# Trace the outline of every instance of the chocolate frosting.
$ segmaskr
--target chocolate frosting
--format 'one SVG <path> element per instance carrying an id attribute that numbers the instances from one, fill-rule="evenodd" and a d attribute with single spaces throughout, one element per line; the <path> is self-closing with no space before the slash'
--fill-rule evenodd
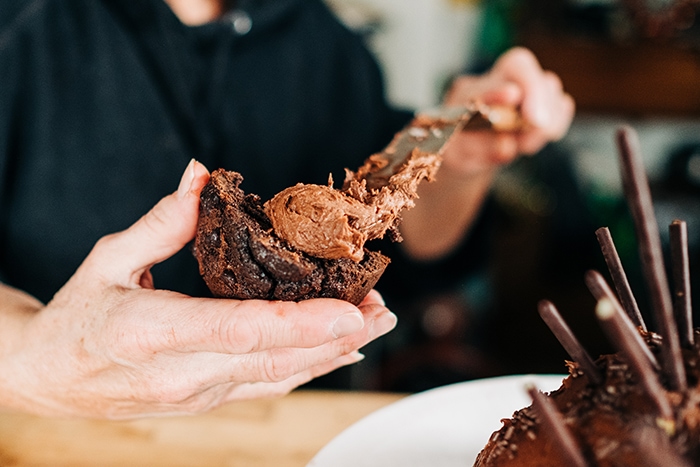
<path id="1" fill-rule="evenodd" d="M 296 248 L 312 256 L 327 259 L 348 258 L 358 262 L 363 259 L 365 241 L 381 238 L 390 230 L 394 239 L 400 239 L 397 228 L 403 210 L 413 207 L 419 183 L 423 180 L 432 180 L 441 162 L 440 155 L 414 150 L 388 181 L 386 185 L 376 188 L 367 188 L 367 178 L 385 166 L 384 160 L 371 156 L 357 172 L 347 171 L 343 189 L 332 188 L 332 182 L 327 186 L 308 184 L 299 184 L 284 190 L 265 203 L 264 209 L 277 235 Z"/>
<path id="2" fill-rule="evenodd" d="M 239 186 L 244 179 L 240 174 L 219 169 L 213 172 L 209 182 L 202 191 L 198 226 L 193 251 L 199 263 L 200 273 L 214 296 L 240 299 L 299 300 L 322 297 L 343 299 L 357 305 L 375 285 L 389 263 L 389 259 L 378 252 L 368 251 L 361 262 L 356 262 L 349 259 L 326 260 L 310 256 L 294 248 L 276 236 L 262 208 L 261 200 L 257 195 L 244 193 Z"/>
<path id="3" fill-rule="evenodd" d="M 394 241 L 400 240 L 398 228 L 402 211 L 414 206 L 418 185 L 424 180 L 432 181 L 442 162 L 441 152 L 453 134 L 468 126 L 491 128 L 497 131 L 516 131 L 523 124 L 518 112 L 509 107 L 491 107 L 478 103 L 464 107 L 445 108 L 438 111 L 418 114 L 392 141 L 383 151 L 370 156 L 356 172 L 346 170 L 346 178 L 341 189 L 335 190 L 330 179 L 328 186 L 300 184 L 282 191 L 265 204 L 264 208 L 278 236 L 297 249 L 315 257 L 327 259 L 347 258 L 357 262 L 363 259 L 365 241 L 382 238 L 389 233 Z"/>

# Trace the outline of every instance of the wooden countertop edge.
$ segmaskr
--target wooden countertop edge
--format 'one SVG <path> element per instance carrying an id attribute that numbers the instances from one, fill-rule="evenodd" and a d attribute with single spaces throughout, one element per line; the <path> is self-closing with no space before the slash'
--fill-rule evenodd
<path id="1" fill-rule="evenodd" d="M 46 418 L 0 410 L 0 465 L 23 466 L 118 466 L 128 465 L 208 467 L 241 465 L 250 466 L 304 466 L 326 444 L 346 428 L 365 416 L 404 397 L 402 394 L 298 390 L 282 398 L 231 403 L 201 415 L 141 419 L 128 421 L 74 420 Z"/>

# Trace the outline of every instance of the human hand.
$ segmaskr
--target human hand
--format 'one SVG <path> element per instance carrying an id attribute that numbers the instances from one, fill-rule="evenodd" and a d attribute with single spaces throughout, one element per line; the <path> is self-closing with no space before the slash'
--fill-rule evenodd
<path id="1" fill-rule="evenodd" d="M 476 101 L 489 105 L 501 105 L 519 108 L 523 122 L 522 130 L 515 132 L 497 132 L 485 130 L 466 131 L 455 136 L 446 149 L 444 156 L 443 167 L 465 175 L 479 174 L 491 171 L 514 160 L 519 155 L 536 153 L 548 143 L 562 138 L 566 133 L 573 119 L 575 108 L 574 99 L 563 90 L 561 81 L 557 75 L 550 71 L 543 70 L 532 52 L 524 48 L 513 48 L 500 57 L 489 72 L 481 76 L 462 76 L 455 80 L 445 99 L 445 105 L 462 105 Z"/>
<path id="2" fill-rule="evenodd" d="M 166 197 L 127 230 L 101 238 L 73 276 L 47 306 L 23 315 L 22 321 L 0 347 L 0 393 L 4 405 L 43 415 L 121 419 L 142 416 L 203 412 L 230 400 L 282 395 L 313 378 L 362 359 L 358 349 L 393 328 L 397 318 L 384 307 L 380 295 L 374 291 L 357 307 L 339 300 L 316 299 L 298 303 L 195 298 L 154 288 L 150 268 L 183 248 L 195 236 L 200 192 L 210 176 L 202 165 L 193 161 L 187 168 L 177 192 Z"/>

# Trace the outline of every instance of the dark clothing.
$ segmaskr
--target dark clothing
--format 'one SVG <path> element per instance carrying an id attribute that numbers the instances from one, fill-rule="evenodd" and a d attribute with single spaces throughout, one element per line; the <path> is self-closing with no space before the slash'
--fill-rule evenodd
<path id="1" fill-rule="evenodd" d="M 222 167 L 244 174 L 243 188 L 266 199 L 278 191 L 299 181 L 325 184 L 330 171 L 339 184 L 345 167 L 356 168 L 363 159 L 386 144 L 411 114 L 389 108 L 384 99 L 379 68 L 364 46 L 362 39 L 342 26 L 320 0 L 282 0 L 238 1 L 236 10 L 218 22 L 195 27 L 184 26 L 162 0 L 0 0 L 0 279 L 46 301 L 66 282 L 100 236 L 127 228 L 165 195 L 175 190 L 181 174 L 191 157 L 199 160 L 211 169 Z M 156 286 L 196 295 L 204 293 L 194 258 L 185 250 L 154 269 Z M 232 19 L 242 16 L 252 27 L 233 27 Z"/>
<path id="2" fill-rule="evenodd" d="M 325 184 L 331 171 L 338 185 L 344 178 L 343 168 L 356 169 L 364 159 L 384 146 L 411 117 L 409 112 L 391 108 L 385 101 L 381 72 L 360 37 L 340 24 L 321 0 L 241 0 L 220 21 L 196 27 L 184 26 L 163 0 L 0 0 L 0 280 L 47 302 L 70 277 L 100 237 L 127 228 L 167 194 L 174 191 L 189 160 L 196 157 L 211 170 L 221 167 L 239 172 L 245 177 L 242 188 L 265 199 L 298 182 Z M 460 296 L 483 270 L 490 236 L 489 222 L 478 222 L 469 238 L 453 255 L 440 261 L 416 263 L 405 256 L 399 246 L 386 240 L 373 244 L 393 260 L 377 287 L 401 318 L 399 328 L 387 339 L 363 350 L 368 356 L 363 366 L 355 365 L 314 381 L 314 386 L 375 388 L 384 352 L 404 361 L 404 346 L 421 341 L 423 298 L 432 294 Z M 195 295 L 208 295 L 190 250 L 186 249 L 152 269 L 156 287 Z M 414 386 L 383 385 L 399 392 Z M 431 373 L 442 364 L 430 361 Z"/>

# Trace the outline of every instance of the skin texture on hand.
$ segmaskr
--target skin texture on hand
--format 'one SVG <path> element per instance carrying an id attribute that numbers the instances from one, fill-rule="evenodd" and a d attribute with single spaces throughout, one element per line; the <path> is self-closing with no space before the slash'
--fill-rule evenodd
<path id="1" fill-rule="evenodd" d="M 457 105 L 476 100 L 488 105 L 502 105 L 519 108 L 525 125 L 520 132 L 508 132 L 472 131 L 463 133 L 453 140 L 445 154 L 445 165 L 453 170 L 460 170 L 466 174 L 471 174 L 510 162 L 520 155 L 531 155 L 541 150 L 547 143 L 561 139 L 566 133 L 571 124 L 575 109 L 573 98 L 564 91 L 562 82 L 555 73 L 542 69 L 535 56 L 529 50 L 522 48 L 513 48 L 500 57 L 489 72 L 480 76 L 462 76 L 455 80 L 445 99 L 445 105 Z"/>
<path id="2" fill-rule="evenodd" d="M 502 55 L 487 74 L 476 76 L 463 76 L 456 79 L 445 97 L 445 106 L 463 105 L 476 101 L 489 105 L 502 105 L 520 109 L 524 127 L 518 132 L 498 132 L 486 130 L 470 130 L 454 135 L 443 155 L 443 161 L 434 183 L 423 183 L 419 188 L 419 197 L 415 207 L 405 213 L 400 227 L 407 253 L 417 259 L 430 260 L 446 255 L 460 242 L 476 218 L 498 170 L 521 155 L 533 155 L 550 142 L 559 140 L 566 134 L 574 117 L 575 105 L 572 97 L 565 92 L 558 76 L 542 68 L 533 53 L 523 48 L 514 48 Z"/>
<path id="3" fill-rule="evenodd" d="M 396 317 L 384 307 L 381 297 L 374 291 L 357 307 L 339 300 L 319 299 L 296 303 L 195 298 L 169 291 L 154 289 L 150 268 L 176 253 L 194 237 L 199 205 L 199 195 L 209 176 L 204 166 L 192 160 L 185 172 L 177 192 L 162 199 L 155 207 L 127 230 L 101 238 L 73 276 L 46 307 L 19 291 L 0 284 L 0 405 L 42 415 L 115 419 L 203 412 L 228 401 L 282 395 L 311 379 L 362 359 L 359 348 L 395 327 Z"/>

